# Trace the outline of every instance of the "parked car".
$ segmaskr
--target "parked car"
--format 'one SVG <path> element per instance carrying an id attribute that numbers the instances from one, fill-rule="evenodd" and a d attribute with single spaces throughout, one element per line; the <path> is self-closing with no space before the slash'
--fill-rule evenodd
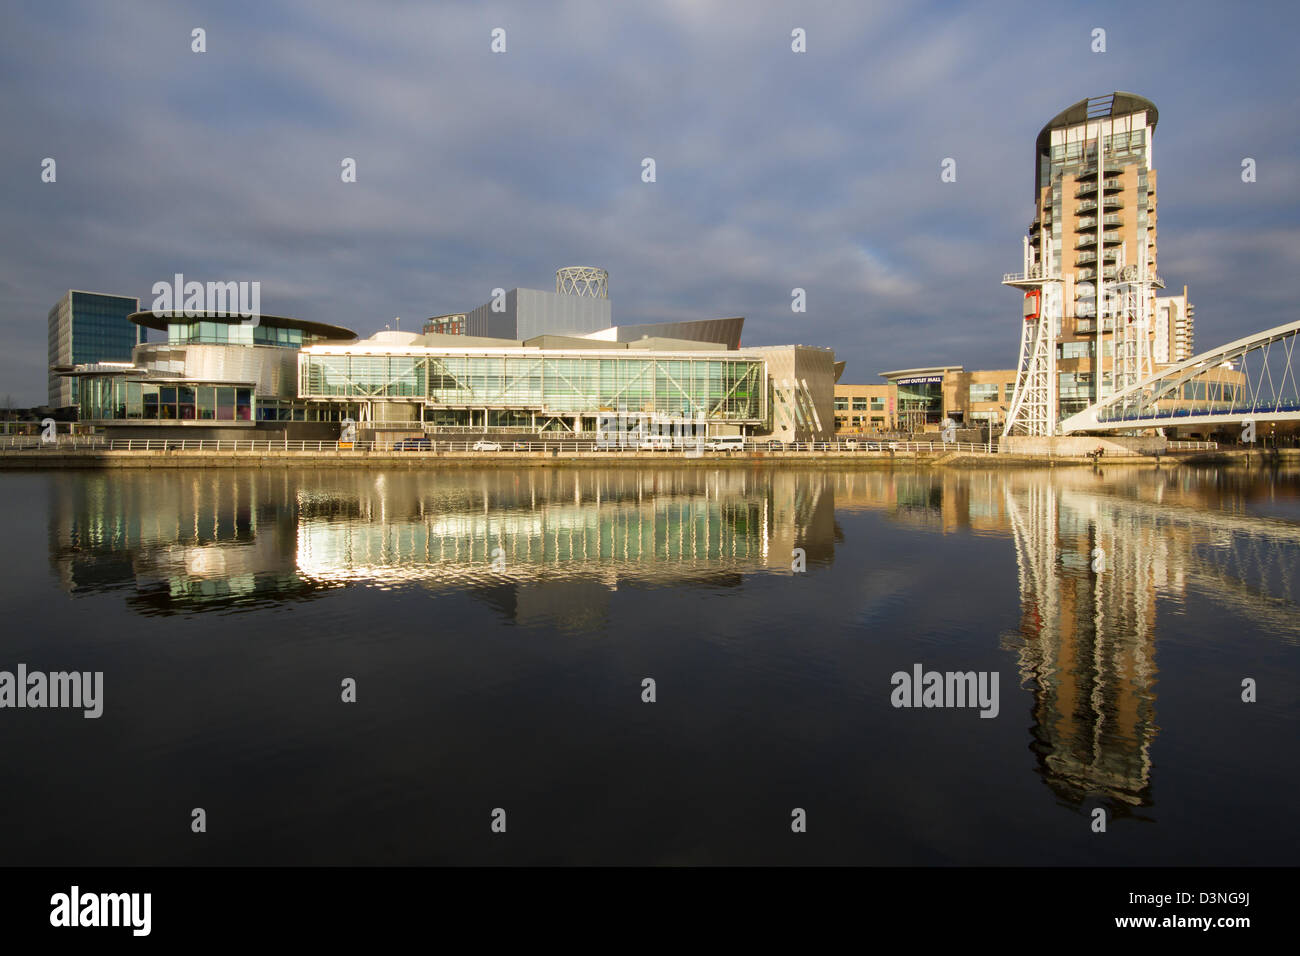
<path id="1" fill-rule="evenodd" d="M 785 443 L 779 440 L 771 440 L 767 442 L 766 446 L 768 450 L 780 451 L 785 449 Z"/>
<path id="2" fill-rule="evenodd" d="M 857 440 L 850 439 L 843 442 L 844 447 L 848 450 L 857 450 L 858 446 Z"/>
<path id="3" fill-rule="evenodd" d="M 485 440 L 481 440 L 474 443 L 472 450 L 478 452 L 500 452 L 502 447 L 499 442 Z"/>
<path id="4" fill-rule="evenodd" d="M 654 451 L 673 450 L 674 444 L 672 436 L 666 435 L 648 435 L 641 440 L 637 447 L 641 451 Z"/>
<path id="5" fill-rule="evenodd" d="M 433 443 L 431 439 L 422 437 L 420 438 L 409 438 L 400 440 L 394 443 L 393 448 L 396 451 L 429 451 L 433 450 Z"/>

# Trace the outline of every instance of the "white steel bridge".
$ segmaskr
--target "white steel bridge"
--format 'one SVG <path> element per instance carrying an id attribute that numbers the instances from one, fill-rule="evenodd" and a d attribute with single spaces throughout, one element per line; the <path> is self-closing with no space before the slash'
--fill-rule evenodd
<path id="1" fill-rule="evenodd" d="M 1297 334 L 1300 328 L 1299 320 L 1246 336 L 1166 368 L 1091 405 L 1059 423 L 1060 433 L 1109 432 L 1176 426 L 1234 424 L 1243 426 L 1250 421 L 1300 421 L 1300 391 L 1297 387 Z"/>

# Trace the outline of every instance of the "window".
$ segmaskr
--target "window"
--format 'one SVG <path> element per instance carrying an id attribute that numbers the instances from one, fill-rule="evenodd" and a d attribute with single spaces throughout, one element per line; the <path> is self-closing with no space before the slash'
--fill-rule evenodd
<path id="1" fill-rule="evenodd" d="M 834 411 L 844 411 L 848 410 L 848 396 L 836 396 L 834 399 Z"/>
<path id="2" fill-rule="evenodd" d="M 978 402 L 996 402 L 998 399 L 998 387 L 996 383 L 972 383 L 969 387 L 969 401 L 973 403 Z"/>
<path id="3" fill-rule="evenodd" d="M 852 402 L 852 409 L 856 411 L 867 411 L 867 401 L 866 397 L 853 397 Z"/>
<path id="4" fill-rule="evenodd" d="M 884 402 L 883 398 L 877 397 L 872 397 L 870 400 L 870 411 L 884 411 Z"/>

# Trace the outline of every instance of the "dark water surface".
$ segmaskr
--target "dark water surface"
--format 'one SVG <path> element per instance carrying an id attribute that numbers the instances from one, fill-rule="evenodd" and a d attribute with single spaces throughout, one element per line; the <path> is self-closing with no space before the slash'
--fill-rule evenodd
<path id="1" fill-rule="evenodd" d="M 650 470 L 196 471 L 1 474 L 0 669 L 103 671 L 104 716 L 90 721 L 74 710 L 0 709 L 0 863 L 431 863 L 1296 864 L 1300 476 L 1290 473 L 1123 469 L 961 473 L 662 467 Z M 891 674 L 924 669 L 999 673 L 999 710 L 893 708 Z M 207 811 L 207 833 L 190 832 L 194 807 Z M 1242 703 L 1242 679 L 1258 682 L 1258 702 Z M 792 809 L 807 811 L 807 833 L 791 832 Z M 506 810 L 507 833 L 490 831 L 493 808 Z M 357 702 L 341 702 L 343 679 L 356 679 Z M 1091 832 L 1096 807 L 1107 810 L 1107 832 Z M 655 680 L 656 702 L 642 702 L 642 679 Z"/>

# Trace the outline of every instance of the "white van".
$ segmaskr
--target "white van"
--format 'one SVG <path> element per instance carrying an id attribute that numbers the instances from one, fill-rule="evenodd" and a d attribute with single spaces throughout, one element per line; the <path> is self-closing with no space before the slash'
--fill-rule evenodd
<path id="1" fill-rule="evenodd" d="M 706 441 L 705 448 L 710 451 L 743 451 L 745 444 L 745 437 L 742 435 L 733 435 L 731 436 L 715 436 Z"/>
<path id="2" fill-rule="evenodd" d="M 674 440 L 672 435 L 657 435 L 653 434 L 644 436 L 639 443 L 637 447 L 639 451 L 657 451 L 672 450 L 674 447 Z"/>

